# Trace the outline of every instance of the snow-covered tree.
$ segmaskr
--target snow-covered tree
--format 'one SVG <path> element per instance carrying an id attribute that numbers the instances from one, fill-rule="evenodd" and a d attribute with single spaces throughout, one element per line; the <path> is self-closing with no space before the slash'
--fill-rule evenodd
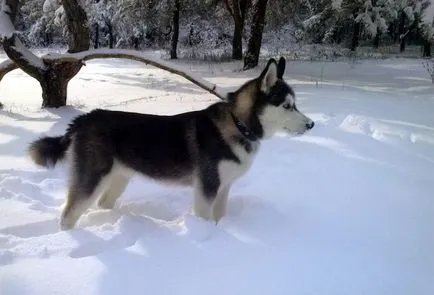
<path id="1" fill-rule="evenodd" d="M 63 8 L 61 5 L 60 0 L 28 0 L 23 2 L 20 13 L 24 26 L 28 30 L 28 34 L 24 34 L 25 40 L 35 45 L 41 45 L 46 46 L 55 43 L 61 42 L 64 38 L 59 38 L 65 33 L 66 29 L 64 19 Z"/>
<path id="2" fill-rule="evenodd" d="M 421 33 L 422 18 L 426 10 L 430 5 L 430 0 L 394 0 L 389 3 L 389 14 L 395 18 L 389 22 L 391 22 L 391 27 L 390 31 L 392 32 L 394 40 L 400 42 L 400 50 L 403 51 L 405 50 L 405 46 L 409 36 L 416 34 L 416 35 Z"/>
<path id="3" fill-rule="evenodd" d="M 4 13 L 7 9 L 15 15 L 20 0 L 3 0 L 0 17 L 2 25 L 7 24 L 9 30 L 0 35 L 4 50 L 12 62 L 7 61 L 2 63 L 4 67 L 0 69 L 2 76 L 13 68 L 18 67 L 26 73 L 37 80 L 40 84 L 42 89 L 43 106 L 50 107 L 58 107 L 66 104 L 67 92 L 69 80 L 78 73 L 82 66 L 81 61 L 61 61 L 39 58 L 26 48 L 17 35 L 13 25 L 14 19 L 10 13 Z M 89 33 L 87 25 L 87 17 L 78 0 L 61 0 L 62 2 L 66 26 L 69 32 L 68 37 L 68 52 L 72 53 L 89 49 L 89 41 L 88 37 Z"/>
<path id="4" fill-rule="evenodd" d="M 79 0 L 88 17 L 93 47 L 128 48 L 140 49 L 145 48 L 166 49 L 168 54 L 172 47 L 174 32 L 179 31 L 178 50 L 181 56 L 202 57 L 216 55 L 239 58 L 245 55 L 243 43 L 250 38 L 251 30 L 244 29 L 251 27 L 254 15 L 253 6 L 258 0 L 187 0 L 179 1 L 179 30 L 175 29 L 174 14 L 177 0 Z M 357 46 L 372 43 L 377 46 L 387 43 L 401 44 L 403 50 L 406 44 L 424 45 L 429 27 L 422 21 L 429 0 L 275 0 L 268 1 L 263 30 L 265 44 L 276 50 L 286 49 L 295 42 L 344 44 L 354 50 Z M 38 46 L 64 45 L 68 32 L 65 20 L 65 12 L 60 0 L 21 0 L 20 10 L 15 23 L 21 39 L 25 45 Z"/>
<path id="5" fill-rule="evenodd" d="M 309 5 L 312 15 L 308 18 L 302 22 L 303 27 L 305 34 L 305 40 L 315 43 L 320 43 L 327 42 L 330 40 L 337 20 L 338 12 L 333 6 L 332 0 L 327 0 L 325 1 L 321 1 L 315 2 L 315 6 Z"/>

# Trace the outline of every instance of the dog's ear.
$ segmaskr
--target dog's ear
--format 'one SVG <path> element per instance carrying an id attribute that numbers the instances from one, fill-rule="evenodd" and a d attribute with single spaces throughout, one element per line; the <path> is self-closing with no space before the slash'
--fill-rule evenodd
<path id="1" fill-rule="evenodd" d="M 283 79 L 284 71 L 285 73 L 286 62 L 284 57 L 281 57 L 279 60 L 277 68 L 277 75 L 278 79 Z"/>
<path id="2" fill-rule="evenodd" d="M 277 79 L 277 64 L 275 59 L 271 58 L 268 62 L 265 68 L 261 74 L 260 77 L 260 81 L 261 85 L 260 86 L 261 90 L 267 94 L 269 93 L 271 87 L 276 83 Z"/>

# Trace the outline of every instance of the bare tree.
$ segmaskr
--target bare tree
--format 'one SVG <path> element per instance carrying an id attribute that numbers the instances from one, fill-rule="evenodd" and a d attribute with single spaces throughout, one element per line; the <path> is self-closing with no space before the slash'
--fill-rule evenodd
<path id="1" fill-rule="evenodd" d="M 67 94 L 66 90 L 68 81 L 75 76 L 83 65 L 85 61 L 97 58 L 124 58 L 134 60 L 157 67 L 183 77 L 198 86 L 225 101 L 227 91 L 220 89 L 214 84 L 208 82 L 199 77 L 194 76 L 173 65 L 161 61 L 157 61 L 139 52 L 130 50 L 108 50 L 104 49 L 100 50 L 85 50 L 89 47 L 90 39 L 86 38 L 87 41 L 80 40 L 77 36 L 88 36 L 89 28 L 77 19 L 86 15 L 77 11 L 82 7 L 73 7 L 75 14 L 68 24 L 68 28 L 76 35 L 70 36 L 68 53 L 64 54 L 48 54 L 41 57 L 36 56 L 26 48 L 15 34 L 12 23 L 10 20 L 10 13 L 3 10 L 0 11 L 0 22 L 11 29 L 5 33 L 4 28 L 0 28 L 0 40 L 3 40 L 4 48 L 10 59 L 0 63 L 0 81 L 6 73 L 19 68 L 39 81 L 43 91 L 43 107 L 58 107 L 66 105 Z M 77 3 L 76 0 L 62 0 L 69 1 L 69 5 L 73 2 Z M 9 6 L 3 5 L 3 9 L 10 10 Z M 18 2 L 17 0 L 2 0 L 5 1 L 13 1 Z M 72 7 L 67 6 L 66 10 Z"/>
<path id="2" fill-rule="evenodd" d="M 243 55 L 242 48 L 242 38 L 244 29 L 244 25 L 246 16 L 248 9 L 251 4 L 251 0 L 224 0 L 224 4 L 232 17 L 234 21 L 234 29 L 232 45 L 232 58 L 236 60 L 241 60 Z"/>
<path id="3" fill-rule="evenodd" d="M 267 3 L 267 0 L 258 0 L 254 6 L 254 13 L 252 22 L 250 38 L 248 44 L 248 48 L 244 60 L 244 70 L 256 67 L 258 64 L 260 51 L 262 40 L 262 36 L 265 23 L 265 19 Z"/>
<path id="4" fill-rule="evenodd" d="M 58 107 L 66 105 L 68 83 L 79 71 L 82 67 L 82 63 L 77 61 L 61 61 L 39 58 L 26 48 L 21 42 L 15 32 L 11 32 L 3 37 L 3 46 L 6 53 L 11 60 L 22 70 L 37 80 L 40 84 L 42 89 L 43 107 Z M 62 0 L 63 5 L 67 21 L 68 35 L 68 53 L 78 52 L 89 49 L 90 42 L 89 35 L 89 29 L 87 25 L 87 17 L 85 12 L 76 0 Z M 7 8 L 10 12 L 6 12 L 3 16 L 9 15 L 9 20 L 3 18 L 3 23 L 9 22 L 12 27 L 13 16 L 16 15 L 19 4 L 19 0 L 4 0 L 3 11 Z M 4 71 L 1 71 L 0 77 L 4 76 Z M 10 71 L 11 66 L 7 67 Z"/>

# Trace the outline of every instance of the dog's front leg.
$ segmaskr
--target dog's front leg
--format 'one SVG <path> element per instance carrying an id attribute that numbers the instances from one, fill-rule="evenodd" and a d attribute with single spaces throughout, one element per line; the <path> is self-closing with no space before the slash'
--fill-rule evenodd
<path id="1" fill-rule="evenodd" d="M 213 174 L 214 170 L 208 169 L 202 169 L 201 173 L 197 176 L 194 182 L 194 193 L 193 210 L 195 215 L 200 217 L 206 220 L 214 220 L 214 215 L 213 208 L 217 195 L 220 183 L 219 184 L 218 176 Z"/>
<path id="2" fill-rule="evenodd" d="M 226 215 L 227 207 L 228 196 L 230 188 L 230 184 L 220 189 L 215 200 L 213 208 L 213 215 L 214 219 L 217 223 L 220 219 Z"/>
<path id="3" fill-rule="evenodd" d="M 208 220 L 212 219 L 213 215 L 213 211 L 212 200 L 209 200 L 208 198 L 203 192 L 200 188 L 195 188 L 193 210 L 195 215 L 200 217 L 206 220 Z"/>

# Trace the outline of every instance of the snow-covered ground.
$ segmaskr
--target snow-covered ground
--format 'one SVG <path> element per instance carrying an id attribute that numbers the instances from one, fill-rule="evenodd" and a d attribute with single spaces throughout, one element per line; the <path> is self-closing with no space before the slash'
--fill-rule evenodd
<path id="1" fill-rule="evenodd" d="M 60 135 L 72 117 L 96 107 L 123 110 L 170 114 L 204 107 L 217 99 L 182 78 L 142 64 L 117 60 L 101 60 L 90 62 L 69 84 L 69 107 L 58 110 L 42 110 L 39 84 L 18 70 L 10 73 L 0 82 L 0 101 L 6 105 L 0 113 L 0 295 L 41 294 L 255 294 L 430 295 L 434 294 L 434 87 L 420 63 L 414 60 L 398 59 L 358 63 L 330 63 L 288 62 L 286 78 L 294 85 L 299 99 L 298 107 L 316 121 L 316 127 L 306 135 L 296 138 L 280 135 L 264 143 L 253 167 L 231 190 L 228 215 L 216 226 L 190 215 L 191 192 L 189 188 L 166 187 L 137 177 L 130 184 L 113 211 L 92 209 L 79 222 L 79 228 L 64 232 L 59 231 L 57 224 L 65 193 L 66 167 L 49 171 L 35 167 L 23 153 L 28 143 L 43 134 Z M 225 87 L 235 87 L 257 74 L 259 70 L 243 73 L 239 63 L 210 64 L 181 61 L 177 63 L 209 81 Z"/>

